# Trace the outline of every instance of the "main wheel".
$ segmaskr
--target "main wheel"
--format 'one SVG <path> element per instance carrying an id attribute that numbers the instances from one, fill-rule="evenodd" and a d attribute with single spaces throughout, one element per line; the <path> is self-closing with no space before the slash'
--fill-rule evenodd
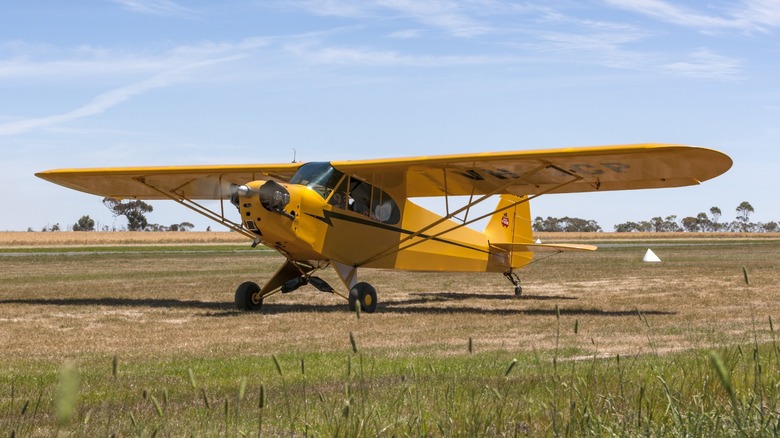
<path id="1" fill-rule="evenodd" d="M 377 304 L 377 295 L 374 287 L 368 283 L 360 282 L 355 285 L 350 291 L 349 296 L 349 309 L 353 312 L 356 308 L 357 303 L 360 303 L 361 311 L 368 313 L 372 313 L 376 310 Z"/>
<path id="2" fill-rule="evenodd" d="M 519 285 L 517 285 L 514 290 L 514 292 L 516 297 L 520 297 L 521 296 L 523 291 L 521 286 Z"/>
<path id="3" fill-rule="evenodd" d="M 260 286 L 253 282 L 247 281 L 238 286 L 235 295 L 235 302 L 238 309 L 241 310 L 255 311 L 261 309 L 264 301 L 260 295 Z"/>

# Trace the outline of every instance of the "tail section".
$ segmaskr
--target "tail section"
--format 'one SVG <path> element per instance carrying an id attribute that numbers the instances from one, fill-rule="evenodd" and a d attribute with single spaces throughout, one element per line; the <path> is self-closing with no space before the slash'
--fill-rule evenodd
<path id="1" fill-rule="evenodd" d="M 530 243 L 533 241 L 532 232 L 532 224 L 529 204 L 526 198 L 507 194 L 501 194 L 499 203 L 484 232 L 491 244 L 511 244 Z M 519 202 L 520 203 L 511 207 L 510 206 Z"/>
<path id="2" fill-rule="evenodd" d="M 521 267 L 531 262 L 535 252 L 546 251 L 593 251 L 597 249 L 594 245 L 571 244 L 549 244 L 533 243 L 532 224 L 529 205 L 527 197 L 519 197 L 512 195 L 502 194 L 498 205 L 495 211 L 483 233 L 488 239 L 491 256 L 489 263 L 489 269 L 497 270 Z"/>
<path id="3" fill-rule="evenodd" d="M 533 253 L 521 248 L 524 244 L 532 244 L 532 227 L 529 204 L 527 198 L 506 194 L 502 194 L 495 211 L 484 231 L 489 243 L 490 251 L 489 270 L 498 271 L 505 271 L 523 266 L 531 262 L 533 258 Z"/>

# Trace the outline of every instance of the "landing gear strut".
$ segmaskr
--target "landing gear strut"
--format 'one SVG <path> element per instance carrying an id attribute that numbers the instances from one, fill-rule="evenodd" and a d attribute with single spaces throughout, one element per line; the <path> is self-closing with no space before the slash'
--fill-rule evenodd
<path id="1" fill-rule="evenodd" d="M 337 273 L 348 288 L 352 285 L 348 296 L 338 293 L 324 279 L 310 275 L 324 266 L 320 265 L 314 265 L 292 260 L 288 260 L 262 288 L 252 281 L 243 282 L 237 289 L 235 295 L 235 302 L 238 309 L 243 310 L 256 311 L 262 308 L 264 299 L 279 292 L 284 294 L 292 292 L 306 285 L 310 285 L 320 291 L 337 295 L 348 300 L 350 311 L 354 311 L 359 303 L 362 312 L 369 313 L 375 313 L 377 306 L 377 294 L 375 289 L 371 284 L 364 282 L 355 283 L 357 279 L 356 267 L 334 264 Z"/>
<path id="2" fill-rule="evenodd" d="M 516 297 L 520 297 L 522 294 L 522 288 L 520 284 L 520 280 L 518 275 L 511 269 L 503 274 L 515 287 L 514 292 Z"/>

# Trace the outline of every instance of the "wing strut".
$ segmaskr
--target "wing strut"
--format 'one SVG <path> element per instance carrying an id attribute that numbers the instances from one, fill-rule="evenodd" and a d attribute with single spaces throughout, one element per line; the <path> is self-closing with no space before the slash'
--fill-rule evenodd
<path id="1" fill-rule="evenodd" d="M 447 176 L 447 168 L 443 167 L 444 196 L 445 200 L 445 210 L 447 217 L 451 218 L 456 217 L 457 212 L 450 215 L 449 200 L 449 192 Z M 471 191 L 468 202 L 464 208 L 458 211 L 463 211 L 465 208 L 465 214 L 463 219 L 457 218 L 462 222 L 466 222 L 468 218 L 470 207 L 476 204 L 481 201 L 473 202 L 476 186 L 475 182 L 472 186 Z M 537 169 L 535 169 L 527 174 L 531 174 L 537 171 Z M 474 166 L 472 166 L 472 171 L 474 171 Z"/>
<path id="2" fill-rule="evenodd" d="M 436 238 L 478 221 L 514 207 L 583 179 L 584 178 L 571 172 L 548 163 L 531 170 L 518 178 L 517 179 L 522 179 L 548 168 L 553 168 L 566 174 L 573 178 L 563 182 L 543 191 L 516 202 L 473 219 L 469 220 L 432 235 L 424 235 L 419 240 L 404 246 L 402 245 L 411 239 L 419 237 L 428 230 L 442 223 L 451 219 L 465 210 L 467 211 L 472 207 L 499 193 L 504 189 L 512 184 L 516 183 L 516 179 L 512 180 L 493 191 L 484 195 L 475 201 L 470 200 L 468 204 L 453 212 L 437 220 L 402 239 L 398 243 L 387 247 L 373 256 L 355 265 L 360 266 L 374 261 L 387 255 L 405 250 L 417 245 Z"/>
<path id="3" fill-rule="evenodd" d="M 244 235 L 250 239 L 257 240 L 258 236 L 243 228 L 241 225 L 227 219 L 224 215 L 224 208 L 222 208 L 222 215 L 218 214 L 181 194 L 172 192 L 168 192 L 146 182 L 143 177 L 133 179 L 173 201 L 190 209 L 191 210 L 225 226 L 232 230 Z"/>

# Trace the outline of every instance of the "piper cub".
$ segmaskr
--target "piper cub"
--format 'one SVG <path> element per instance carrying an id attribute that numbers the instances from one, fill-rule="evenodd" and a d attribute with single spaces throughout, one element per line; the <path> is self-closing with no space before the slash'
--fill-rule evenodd
<path id="1" fill-rule="evenodd" d="M 590 245 L 533 243 L 529 200 L 548 194 L 678 187 L 698 184 L 727 172 L 733 162 L 727 155 L 711 149 L 671 144 L 637 144 L 627 145 L 349 161 L 272 164 L 61 169 L 36 173 L 39 178 L 79 191 L 116 199 L 173 200 L 247 237 L 254 246 L 262 244 L 278 251 L 287 260 L 262 287 L 252 281 L 241 282 L 234 295 L 238 309 L 261 310 L 265 299 L 279 292 L 290 292 L 308 284 L 321 291 L 337 294 L 348 300 L 349 308 L 371 313 L 377 309 L 377 292 L 371 284 L 358 281 L 358 268 L 462 272 L 501 272 L 512 284 L 516 295 L 523 293 L 516 270 L 531 262 L 536 251 L 591 251 L 597 248 Z M 314 273 L 332 265 L 349 293 L 343 295 Z M 413 202 L 413 198 L 443 197 L 446 213 L 441 217 Z M 476 205 L 498 202 L 487 214 L 473 214 Z M 227 201 L 237 209 L 240 219 L 229 219 L 225 211 Z M 484 219 L 488 223 L 482 232 L 468 226 Z M 202 200 L 219 200 L 219 209 L 204 206 Z"/>

